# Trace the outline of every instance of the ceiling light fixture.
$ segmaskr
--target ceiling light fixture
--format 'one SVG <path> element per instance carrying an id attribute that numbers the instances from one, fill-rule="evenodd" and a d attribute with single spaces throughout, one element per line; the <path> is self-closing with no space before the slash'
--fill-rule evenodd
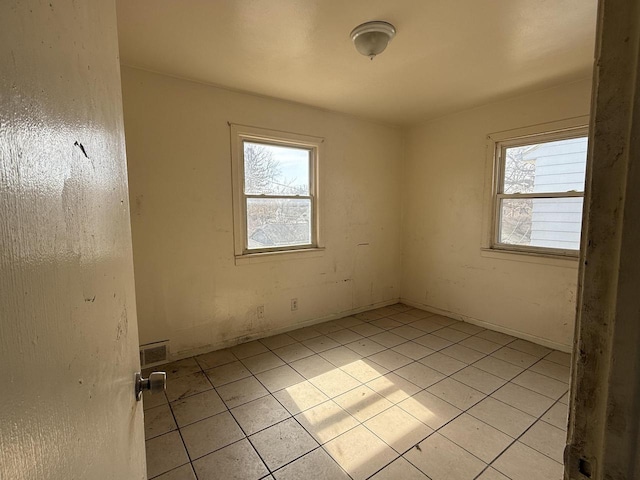
<path id="1" fill-rule="evenodd" d="M 358 52 L 363 55 L 368 56 L 371 60 L 385 50 L 388 44 L 395 35 L 396 31 L 395 27 L 390 23 L 382 21 L 372 21 L 361 24 L 354 29 L 350 35 L 353 42 Z"/>

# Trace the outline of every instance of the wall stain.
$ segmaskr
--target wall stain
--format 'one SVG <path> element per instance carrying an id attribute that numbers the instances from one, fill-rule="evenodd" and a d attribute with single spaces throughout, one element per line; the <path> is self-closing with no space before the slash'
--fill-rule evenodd
<path id="1" fill-rule="evenodd" d="M 126 305 L 125 305 L 121 314 L 121 318 L 117 325 L 116 330 L 116 341 L 119 341 L 122 337 L 126 337 L 128 333 L 128 317 Z"/>

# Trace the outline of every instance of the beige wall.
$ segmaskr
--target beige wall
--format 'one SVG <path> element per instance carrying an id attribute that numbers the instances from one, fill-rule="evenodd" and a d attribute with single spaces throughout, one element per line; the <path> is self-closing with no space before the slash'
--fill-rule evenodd
<path id="1" fill-rule="evenodd" d="M 403 148 L 401 130 L 299 105 L 235 92 L 124 67 L 122 73 L 127 149 L 129 166 L 136 286 L 141 343 L 170 339 L 173 354 L 187 353 L 201 347 L 218 346 L 251 336 L 293 327 L 301 323 L 398 299 L 400 279 L 400 171 Z M 323 226 L 326 249 L 324 256 L 235 266 L 234 259 L 231 190 L 230 136 L 228 122 L 324 137 L 327 143 L 320 167 L 321 201 L 325 212 Z M 265 305 L 265 319 L 257 320 L 257 305 Z M 290 310 L 291 298 L 298 298 L 299 308 L 295 313 Z"/>
<path id="2" fill-rule="evenodd" d="M 589 114 L 590 82 L 586 80 L 451 115 L 402 130 L 296 104 L 231 91 L 123 67 L 123 86 L 139 320 L 141 343 L 170 339 L 173 353 L 188 353 L 200 348 L 215 347 L 398 299 L 562 349 L 570 348 L 574 326 L 577 260 L 554 261 L 511 254 L 491 256 L 481 251 L 486 180 L 486 135 L 492 133 L 580 116 Z M 233 252 L 229 122 L 325 137 L 326 149 L 320 175 L 324 212 L 323 232 L 327 249 L 324 256 L 235 266 Z M 299 298 L 299 311 L 290 312 L 290 298 Z M 265 305 L 265 319 L 257 319 L 257 306 Z"/>
<path id="3" fill-rule="evenodd" d="M 487 134 L 590 114 L 590 81 L 584 81 L 547 90 L 451 115 L 410 128 L 407 134 L 406 157 L 402 183 L 403 199 L 403 247 L 402 298 L 416 305 L 424 305 L 452 316 L 488 326 L 545 344 L 568 350 L 572 342 L 577 282 L 577 260 L 547 261 L 513 254 L 491 257 L 481 252 L 483 207 L 487 176 L 485 167 Z"/>

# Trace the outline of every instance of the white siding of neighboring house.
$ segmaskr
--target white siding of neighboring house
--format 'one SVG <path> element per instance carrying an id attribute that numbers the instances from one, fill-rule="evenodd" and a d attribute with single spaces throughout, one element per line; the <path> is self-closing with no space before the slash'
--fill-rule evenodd
<path id="1" fill-rule="evenodd" d="M 525 159 L 535 161 L 536 169 L 533 193 L 551 192 L 580 191 L 584 190 L 587 144 L 587 137 L 574 139 L 545 143 L 527 153 Z M 533 207 L 531 233 L 531 246 L 547 247 L 565 249 L 579 249 L 582 215 L 582 197 L 559 199 L 533 199 Z"/>

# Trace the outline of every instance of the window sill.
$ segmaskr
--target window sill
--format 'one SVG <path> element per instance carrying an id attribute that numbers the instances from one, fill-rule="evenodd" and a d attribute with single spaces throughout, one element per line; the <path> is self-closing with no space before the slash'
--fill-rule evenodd
<path id="1" fill-rule="evenodd" d="M 319 247 L 317 248 L 312 248 L 293 250 L 280 251 L 257 253 L 253 253 L 235 256 L 235 265 L 240 265 L 253 264 L 276 261 L 284 261 L 303 258 L 311 258 L 320 257 L 325 254 L 325 247 Z"/>
<path id="2" fill-rule="evenodd" d="M 560 255 L 548 253 L 530 252 L 503 249 L 489 248 L 481 248 L 481 256 L 487 258 L 492 258 L 497 259 L 555 266 L 559 267 L 577 269 L 579 264 L 579 256 L 574 256 Z"/>

